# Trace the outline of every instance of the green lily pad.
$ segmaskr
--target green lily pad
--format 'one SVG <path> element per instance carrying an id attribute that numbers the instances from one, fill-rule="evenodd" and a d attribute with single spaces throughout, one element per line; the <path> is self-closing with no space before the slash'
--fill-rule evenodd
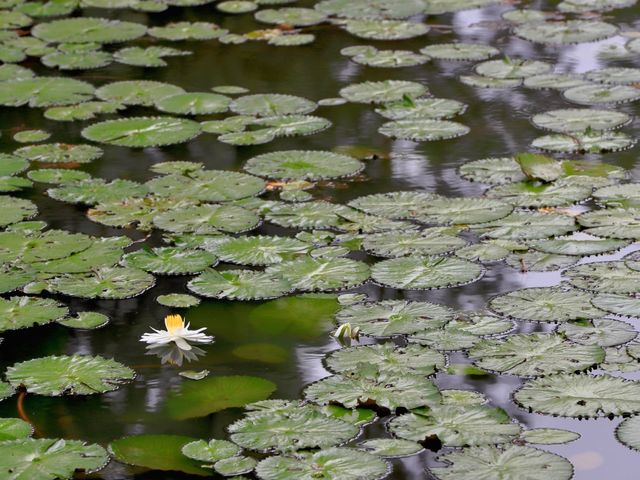
<path id="1" fill-rule="evenodd" d="M 74 234 L 61 230 L 50 230 L 40 234 L 29 235 L 19 232 L 4 232 L 0 233 L 0 260 L 9 261 L 19 258 L 22 262 L 29 263 L 56 259 L 66 257 L 74 253 L 80 252 L 90 247 L 92 243 L 91 237 L 83 234 Z"/>
<path id="2" fill-rule="evenodd" d="M 529 447 L 514 445 L 501 447 L 493 446 L 486 446 L 474 447 L 457 451 L 438 457 L 439 461 L 446 462 L 446 466 L 428 468 L 431 473 L 439 480 L 457 480 L 479 478 L 495 478 L 499 475 L 505 480 L 517 480 L 522 479 L 524 474 L 530 476 L 532 480 L 543 480 L 550 477 L 556 480 L 570 480 L 573 476 L 573 466 L 568 460 L 556 454 Z"/>
<path id="3" fill-rule="evenodd" d="M 580 438 L 580 434 L 570 431 L 561 429 L 549 428 L 534 428 L 536 429 L 525 430 L 520 437 L 526 442 L 532 444 L 548 445 L 565 444 L 576 440 Z"/>
<path id="4" fill-rule="evenodd" d="M 129 81 L 120 81 L 107 84 L 97 89 L 95 93 L 97 97 L 104 101 L 125 105 L 139 105 L 151 107 L 157 102 L 168 96 L 186 93 L 182 88 L 171 84 L 155 81 L 135 80 Z"/>
<path id="5" fill-rule="evenodd" d="M 252 457 L 237 456 L 217 461 L 214 465 L 214 468 L 217 473 L 224 476 L 231 476 L 244 474 L 253 471 L 257 463 L 257 461 Z"/>
<path id="6" fill-rule="evenodd" d="M 443 140 L 455 138 L 465 135 L 470 132 L 469 127 L 459 123 L 450 121 L 415 118 L 387 122 L 380 127 L 379 132 L 384 135 L 393 138 L 416 141 L 430 141 Z"/>
<path id="7" fill-rule="evenodd" d="M 242 237 L 231 239 L 220 244 L 215 250 L 216 255 L 223 261 L 242 265 L 261 266 L 270 265 L 293 259 L 302 255 L 306 255 L 313 246 L 296 239 L 286 237 L 264 236 L 260 236 Z"/>
<path id="8" fill-rule="evenodd" d="M 257 4 L 251 1 L 235 0 L 227 0 L 216 4 L 216 8 L 220 11 L 226 13 L 233 14 L 237 14 L 246 13 L 254 11 L 258 8 Z"/>
<path id="9" fill-rule="evenodd" d="M 591 306 L 591 294 L 573 289 L 567 289 L 555 287 L 540 287 L 538 288 L 529 288 L 515 291 L 495 297 L 489 302 L 489 308 L 497 313 L 521 320 L 543 322 L 565 322 L 570 320 L 589 319 L 602 317 L 604 312 L 597 308 Z"/>
<path id="10" fill-rule="evenodd" d="M 30 438 L 34 431 L 33 426 L 29 423 L 18 418 L 0 418 L 0 442 Z"/>
<path id="11" fill-rule="evenodd" d="M 48 281 L 47 289 L 53 292 L 81 298 L 121 299 L 130 298 L 140 295 L 155 285 L 155 280 L 153 276 L 139 269 L 127 267 L 100 267 L 90 272 L 69 274 L 56 277 Z"/>
<path id="12" fill-rule="evenodd" d="M 373 19 L 392 18 L 407 18 L 422 13 L 424 9 L 424 3 L 416 0 L 377 0 L 374 2 L 367 0 L 325 0 L 318 3 L 314 8 L 328 15 L 352 19 L 369 18 Z"/>
<path id="13" fill-rule="evenodd" d="M 20 148 L 13 153 L 32 162 L 51 163 L 77 163 L 81 164 L 88 163 L 104 155 L 102 149 L 91 145 L 81 144 L 76 145 L 56 143 L 54 144 L 49 144 L 31 145 Z"/>
<path id="14" fill-rule="evenodd" d="M 488 59 L 499 54 L 499 50 L 489 45 L 464 43 L 443 43 L 437 44 L 429 45 L 421 49 L 420 52 L 432 58 L 440 60 L 469 61 L 480 61 Z"/>
<path id="15" fill-rule="evenodd" d="M 608 38 L 615 35 L 619 29 L 616 26 L 605 22 L 585 20 L 568 20 L 570 21 L 540 22 L 536 22 L 526 23 L 516 26 L 514 30 L 515 35 L 532 42 L 553 45 L 562 45 L 596 41 Z"/>
<path id="16" fill-rule="evenodd" d="M 340 375 L 334 375 L 323 379 L 307 387 L 304 392 L 305 397 L 310 401 L 322 404 L 338 404 L 348 408 L 354 408 L 360 406 L 376 406 L 394 411 L 398 408 L 404 408 L 411 409 L 427 405 L 435 405 L 439 403 L 441 398 L 438 388 L 430 381 L 421 376 L 393 374 L 378 372 L 376 368 L 372 366 L 360 364 L 359 369 Z"/>
<path id="17" fill-rule="evenodd" d="M 377 68 L 398 68 L 415 66 L 427 63 L 429 59 L 426 55 L 422 55 L 406 50 L 380 50 L 374 49 L 361 54 L 356 55 L 351 58 L 354 62 L 359 64 Z"/>
<path id="18" fill-rule="evenodd" d="M 7 369 L 6 378 L 16 388 L 22 385 L 26 388 L 27 392 L 46 396 L 75 395 L 88 395 L 112 391 L 135 378 L 135 371 L 111 359 L 107 359 L 98 356 L 74 355 L 72 356 L 53 356 L 38 358 L 17 363 Z"/>
<path id="19" fill-rule="evenodd" d="M 364 163 L 351 157 L 323 151 L 304 151 L 290 150 L 263 154 L 252 158 L 247 161 L 244 168 L 249 173 L 260 176 L 279 179 L 296 179 L 314 181 L 354 175 L 364 168 Z"/>
<path id="20" fill-rule="evenodd" d="M 481 368 L 503 374 L 531 377 L 560 373 L 573 373 L 586 370 L 604 361 L 604 350 L 596 344 L 578 345 L 566 340 L 562 335 L 541 333 L 512 335 L 503 340 L 483 339 L 470 349 L 469 356 L 476 359 L 475 364 Z"/>
<path id="21" fill-rule="evenodd" d="M 4 382 L 0 382 L 0 400 L 2 400 L 11 396 L 15 393 L 15 389 L 14 388 L 11 384 Z"/>
<path id="22" fill-rule="evenodd" d="M 619 345 L 627 343 L 635 339 L 638 333 L 633 326 L 625 322 L 604 318 L 602 319 L 594 319 L 590 321 L 584 321 L 568 322 L 560 326 L 557 331 L 563 334 L 570 340 L 576 343 L 584 345 L 598 345 L 603 347 L 607 347 Z"/>
<path id="23" fill-rule="evenodd" d="M 404 439 L 422 442 L 437 439 L 443 446 L 454 447 L 508 443 L 520 434 L 521 428 L 519 424 L 513 422 L 507 413 L 501 409 L 483 405 L 461 406 L 452 406 L 446 405 L 414 410 L 409 414 L 396 417 L 390 422 L 389 427 L 393 434 Z"/>
<path id="24" fill-rule="evenodd" d="M 583 74 L 567 73 L 549 73 L 547 74 L 535 75 L 524 79 L 523 84 L 527 88 L 547 90 L 566 90 L 566 89 L 589 84 L 589 82 L 585 80 Z"/>
<path id="25" fill-rule="evenodd" d="M 68 18 L 39 24 L 32 29 L 32 35 L 47 42 L 56 43 L 83 43 L 87 42 L 106 43 L 115 43 L 128 41 L 143 36 L 147 29 L 143 24 L 98 18 L 81 17 L 83 18 Z"/>
<path id="26" fill-rule="evenodd" d="M 471 229 L 486 238 L 513 240 L 532 240 L 539 239 L 566 234 L 577 229 L 574 218 L 559 214 L 537 212 L 518 211 L 512 213 L 505 217 L 495 221 L 470 225 Z"/>
<path id="27" fill-rule="evenodd" d="M 525 253 L 514 253 L 507 256 L 506 263 L 513 268 L 518 269 L 523 272 L 543 272 L 560 270 L 571 266 L 578 262 L 579 258 L 575 256 L 552 254 L 534 251 L 530 251 Z"/>
<path id="28" fill-rule="evenodd" d="M 454 319 L 454 311 L 445 306 L 427 302 L 416 302 L 400 300 L 388 300 L 375 303 L 356 304 L 340 310 L 336 315 L 336 319 L 341 323 L 348 323 L 359 328 L 361 333 L 368 335 L 385 337 L 390 336 L 411 334 L 421 331 L 441 328 L 449 320 Z"/>
<path id="29" fill-rule="evenodd" d="M 128 180 L 118 179 L 108 182 L 102 179 L 96 178 L 90 178 L 72 183 L 68 181 L 64 182 L 69 184 L 56 188 L 48 189 L 47 194 L 54 199 L 68 203 L 94 205 L 100 203 L 118 200 L 122 198 L 135 197 L 144 197 L 147 192 L 146 186 Z"/>
<path id="30" fill-rule="evenodd" d="M 640 411 L 640 382 L 627 380 L 623 378 L 606 375 L 591 376 L 583 374 L 579 375 L 560 374 L 530 380 L 514 393 L 514 399 L 517 404 L 536 413 L 549 414 L 567 417 L 589 418 L 601 416 L 634 414 Z"/>
<path id="31" fill-rule="evenodd" d="M 358 449 L 365 451 L 374 455 L 386 458 L 395 458 L 411 456 L 421 452 L 423 450 L 423 446 L 416 442 L 398 439 L 391 439 L 382 438 L 367 440 L 358 444 Z"/>
<path id="32" fill-rule="evenodd" d="M 276 390 L 276 385 L 269 381 L 258 377 L 246 376 L 217 376 L 208 378 L 195 382 L 184 383 L 178 391 L 172 393 L 167 400 L 167 410 L 170 417 L 180 420 L 202 417 L 230 408 L 241 407 L 249 403 L 266 399 Z"/>
<path id="33" fill-rule="evenodd" d="M 170 471 L 177 471 L 200 476 L 211 476 L 211 471 L 200 466 L 200 462 L 187 458 L 182 452 L 182 448 L 196 440 L 195 438 L 173 435 L 137 435 L 125 437 L 112 441 L 109 446 L 109 450 L 115 459 L 125 464 L 149 468 L 153 470 Z"/>
<path id="34" fill-rule="evenodd" d="M 0 213 L 0 226 L 4 227 L 11 224 L 32 218 L 38 213 L 37 206 L 29 200 L 17 198 L 5 195 L 2 197 L 3 207 Z"/>
<path id="35" fill-rule="evenodd" d="M 240 447 L 233 443 L 225 440 L 212 439 L 208 442 L 204 440 L 200 440 L 186 444 L 182 448 L 182 453 L 189 458 L 203 462 L 208 462 L 213 463 L 220 460 L 238 455 L 241 451 Z"/>
<path id="36" fill-rule="evenodd" d="M 603 293 L 621 294 L 632 293 L 637 293 L 640 289 L 640 272 L 627 267 L 624 261 L 615 261 L 613 262 L 598 262 L 578 265 L 565 271 L 564 275 L 571 285 L 581 289 Z"/>
<path id="37" fill-rule="evenodd" d="M 532 117 L 532 122 L 535 126 L 552 131 L 562 133 L 584 132 L 585 130 L 604 131 L 618 128 L 630 122 L 631 120 L 630 116 L 625 113 L 611 110 L 589 109 L 563 109 L 559 110 L 553 110 L 538 114 Z"/>
<path id="38" fill-rule="evenodd" d="M 176 22 L 161 26 L 153 27 L 148 30 L 148 36 L 170 41 L 197 40 L 208 40 L 220 37 L 228 32 L 215 24 L 207 22 Z"/>
<path id="39" fill-rule="evenodd" d="M 46 168 L 48 169 L 38 169 L 29 171 L 27 175 L 30 179 L 36 182 L 55 184 L 59 185 L 68 184 L 90 179 L 91 175 L 83 171 L 75 170 Z"/>
<path id="40" fill-rule="evenodd" d="M 205 297 L 234 300 L 260 300 L 280 297 L 294 290 L 290 283 L 278 275 L 267 272 L 263 272 L 248 270 L 231 270 L 225 271 L 207 270 L 189 282 L 187 286 L 190 291 Z"/>
<path id="41" fill-rule="evenodd" d="M 231 102 L 230 109 L 235 113 L 241 115 L 247 115 L 259 117 L 269 117 L 281 115 L 295 115 L 311 113 L 317 108 L 316 103 L 305 98 L 296 96 L 279 94 L 255 94 L 245 96 L 238 98 Z"/>
<path id="42" fill-rule="evenodd" d="M 34 297 L 12 297 L 8 299 L 0 299 L 0 311 L 1 315 L 0 326 L 0 332 L 42 325 L 61 319 L 67 315 L 69 309 L 54 300 Z"/>
<path id="43" fill-rule="evenodd" d="M 259 225 L 259 217 L 249 210 L 233 205 L 202 204 L 198 206 L 192 206 L 178 207 L 154 216 L 153 221 L 155 226 L 164 230 L 181 233 L 190 232 L 202 234 L 209 234 L 222 232 L 239 233 L 251 230 Z M 207 194 L 206 190 L 200 194 Z M 242 194 L 240 190 L 235 194 Z M 220 192 L 212 192 L 217 195 Z"/>
<path id="44" fill-rule="evenodd" d="M 290 284 L 294 289 L 307 292 L 318 291 L 328 291 L 349 288 L 362 284 L 369 278 L 369 268 L 365 263 L 345 258 L 313 258 L 309 257 L 284 262 L 270 266 L 266 270 L 266 274 L 282 278 L 285 282 Z"/>
<path id="45" fill-rule="evenodd" d="M 27 105 L 31 107 L 46 107 L 62 105 L 69 105 L 89 100 L 94 96 L 95 88 L 90 84 L 76 79 L 61 77 L 38 77 L 0 82 L 0 105 L 16 107 Z"/>
<path id="46" fill-rule="evenodd" d="M 463 259 L 474 262 L 489 263 L 504 260 L 509 255 L 510 251 L 502 246 L 486 242 L 474 244 L 463 247 L 455 251 L 455 255 Z"/>
<path id="47" fill-rule="evenodd" d="M 167 175 L 147 182 L 150 192 L 163 197 L 170 197 L 208 202 L 224 202 L 259 195 L 265 188 L 265 183 L 262 179 L 249 175 L 237 172 L 221 170 L 196 170 L 184 175 Z"/>
<path id="48" fill-rule="evenodd" d="M 431 14 L 441 14 L 461 11 L 463 10 L 480 8 L 497 3 L 497 0 L 428 0 L 426 3 L 426 8 L 424 13 Z"/>
<path id="49" fill-rule="evenodd" d="M 63 121 L 87 120 L 95 118 L 98 114 L 104 114 L 115 113 L 123 108 L 121 104 L 110 102 L 91 101 L 75 105 L 49 108 L 43 113 L 48 120 Z"/>
<path id="50" fill-rule="evenodd" d="M 362 243 L 362 248 L 369 253 L 373 255 L 390 258 L 399 257 L 410 255 L 435 255 L 449 253 L 468 244 L 464 239 L 451 235 L 444 234 L 436 229 L 428 229 L 420 232 L 408 231 L 410 232 L 386 232 L 368 235 L 364 239 Z"/>
<path id="51" fill-rule="evenodd" d="M 247 406 L 251 409 L 245 417 L 231 424 L 228 429 L 232 441 L 245 448 L 262 452 L 269 451 L 294 451 L 298 449 L 329 447 L 353 439 L 359 432 L 359 426 L 335 417 L 313 404 L 298 405 L 297 402 L 273 401 L 284 404 L 279 407 L 253 410 L 254 406 Z"/>
<path id="52" fill-rule="evenodd" d="M 546 73 L 552 69 L 552 65 L 548 63 L 540 61 L 515 58 L 507 58 L 499 60 L 490 60 L 477 64 L 474 69 L 477 74 L 483 76 L 496 79 L 519 79 Z"/>
<path id="53" fill-rule="evenodd" d="M 375 365 L 380 371 L 394 375 L 421 375 L 428 376 L 443 368 L 446 360 L 444 355 L 432 349 L 415 344 L 402 348 L 398 348 L 393 344 L 385 344 L 346 348 L 338 350 L 327 357 L 326 362 L 328 369 L 337 373 L 341 373 L 358 370 L 359 364 Z"/>
<path id="54" fill-rule="evenodd" d="M 141 269 L 151 273 L 169 275 L 180 275 L 197 273 L 215 265 L 218 262 L 216 256 L 208 252 L 201 250 L 188 250 L 180 248 L 170 247 L 158 247 L 151 249 L 144 249 L 129 253 L 122 258 L 122 265 Z"/>
<path id="55" fill-rule="evenodd" d="M 640 417 L 637 416 L 626 419 L 618 425 L 615 432 L 616 438 L 624 445 L 634 450 L 640 450 Z"/>
<path id="56" fill-rule="evenodd" d="M 634 183 L 627 183 L 627 184 L 607 186 L 596 190 L 593 194 L 594 199 L 600 204 L 608 208 L 634 208 L 640 206 L 640 184 Z"/>
<path id="57" fill-rule="evenodd" d="M 400 40 L 418 37 L 427 33 L 431 29 L 426 24 L 414 22 L 396 20 L 380 19 L 352 19 L 346 22 L 344 26 L 345 30 L 358 38 L 374 40 Z M 370 13 L 373 4 L 369 3 L 367 7 Z"/>
<path id="58" fill-rule="evenodd" d="M 57 68 L 61 70 L 84 70 L 101 68 L 112 63 L 113 59 L 112 55 L 108 52 L 97 50 L 74 50 L 70 51 L 56 51 L 47 54 L 41 57 L 41 62 L 48 67 L 53 68 Z"/>
<path id="59" fill-rule="evenodd" d="M 51 135 L 50 133 L 43 130 L 24 130 L 16 133 L 13 137 L 14 141 L 21 143 L 25 143 L 40 142 L 48 139 Z"/>
<path id="60" fill-rule="evenodd" d="M 613 86 L 589 84 L 566 89 L 563 93 L 564 97 L 568 100 L 575 103 L 589 105 L 612 104 L 631 102 L 640 98 L 640 92 L 636 88 L 628 86 Z"/>
<path id="61" fill-rule="evenodd" d="M 461 82 L 466 85 L 479 88 L 500 89 L 514 88 L 520 86 L 523 82 L 522 78 L 497 78 L 487 77 L 480 75 L 461 75 L 459 78 Z"/>
<path id="62" fill-rule="evenodd" d="M 46 480 L 54 478 L 73 478 L 75 470 L 89 473 L 101 470 L 109 461 L 108 453 L 100 446 L 96 444 L 87 444 L 81 441 L 57 439 L 20 439 L 20 440 L 0 442 L 0 471 L 7 474 L 6 479 L 28 478 L 32 480 Z"/>
<path id="63" fill-rule="evenodd" d="M 91 330 L 103 327 L 109 322 L 109 317 L 103 314 L 95 312 L 79 312 L 76 317 L 67 318 L 59 321 L 57 322 L 65 327 L 84 330 Z"/>
<path id="64" fill-rule="evenodd" d="M 463 164 L 459 169 L 460 175 L 467 180 L 495 185 L 506 184 L 522 181 L 526 179 L 526 175 L 522 172 L 521 166 L 511 157 L 491 157 L 470 162 Z"/>
<path id="65" fill-rule="evenodd" d="M 20 173 L 28 168 L 29 164 L 25 159 L 14 155 L 6 154 L 0 154 L 0 176 L 11 176 Z"/>
<path id="66" fill-rule="evenodd" d="M 592 240 L 588 239 L 553 239 L 531 242 L 530 246 L 536 250 L 546 253 L 577 256 L 599 255 L 616 251 L 628 245 L 628 241 L 623 240 L 605 239 Z"/>
<path id="67" fill-rule="evenodd" d="M 615 238 L 632 240 L 640 237 L 640 224 L 636 218 L 640 213 L 640 209 L 631 208 L 629 209 L 610 209 L 590 211 L 582 214 L 577 217 L 578 223 L 586 228 L 585 232 L 592 235 L 607 238 Z"/>
<path id="68" fill-rule="evenodd" d="M 392 288 L 401 289 L 418 290 L 444 288 L 448 288 L 472 283 L 480 279 L 484 272 L 483 268 L 479 264 L 452 257 L 425 256 L 419 257 L 409 256 L 377 262 L 372 268 L 371 277 L 378 284 Z"/>
<path id="69" fill-rule="evenodd" d="M 188 308 L 196 306 L 201 303 L 200 299 L 191 295 L 174 293 L 174 294 L 159 295 L 156 300 L 160 305 L 177 308 Z"/>
<path id="70" fill-rule="evenodd" d="M 558 11 L 569 13 L 603 12 L 631 6 L 636 3 L 635 0 L 564 0 L 557 5 Z"/>
<path id="71" fill-rule="evenodd" d="M 308 8 L 303 8 L 287 7 L 289 8 L 271 9 L 263 9 L 256 12 L 254 16 L 257 21 L 264 23 L 278 25 L 284 24 L 296 27 L 302 27 L 316 25 L 327 20 L 326 15 L 320 11 Z"/>
<path id="72" fill-rule="evenodd" d="M 347 448 L 331 448 L 315 452 L 311 455 L 294 457 L 286 456 L 273 456 L 261 461 L 256 468 L 257 477 L 263 480 L 293 480 L 311 478 L 320 475 L 326 478 L 339 478 L 343 480 L 357 480 L 361 479 L 374 480 L 379 480 L 387 476 L 390 467 L 384 460 L 372 454 Z"/>
<path id="73" fill-rule="evenodd" d="M 82 136 L 92 141 L 115 145 L 142 148 L 170 145 L 187 142 L 197 136 L 201 131 L 198 123 L 190 120 L 168 117 L 137 117 L 115 120 L 111 120 L 98 123 L 83 129 Z"/>
<path id="74" fill-rule="evenodd" d="M 552 134 L 539 137 L 535 139 L 531 144 L 532 147 L 547 151 L 569 153 L 597 153 L 616 152 L 630 148 L 635 144 L 635 140 L 631 137 L 621 132 L 604 132 L 600 133 L 574 133 L 573 135 L 557 134 Z"/>
<path id="75" fill-rule="evenodd" d="M 569 176 L 569 179 L 563 179 L 550 183 L 542 183 L 534 181 L 520 182 L 494 186 L 485 193 L 488 198 L 503 200 L 519 207 L 523 207 L 534 208 L 564 206 L 569 205 L 583 201 L 591 196 L 592 190 L 590 186 L 572 181 Z"/>
<path id="76" fill-rule="evenodd" d="M 426 94 L 428 91 L 426 86 L 416 82 L 396 80 L 386 80 L 388 81 L 369 82 L 365 82 L 348 86 L 340 90 L 339 95 L 352 103 L 369 103 L 382 104 L 402 100 L 405 96 L 414 97 L 419 97 Z"/>
<path id="77" fill-rule="evenodd" d="M 215 93 L 180 93 L 182 94 L 173 95 L 160 99 L 156 104 L 156 108 L 163 112 L 175 114 L 190 115 L 200 115 L 226 112 L 231 102 L 231 98 Z"/>
<path id="78" fill-rule="evenodd" d="M 622 295 L 604 294 L 602 295 L 596 295 L 591 301 L 594 306 L 608 312 L 620 315 L 632 317 L 640 317 L 640 299 L 630 296 Z"/>

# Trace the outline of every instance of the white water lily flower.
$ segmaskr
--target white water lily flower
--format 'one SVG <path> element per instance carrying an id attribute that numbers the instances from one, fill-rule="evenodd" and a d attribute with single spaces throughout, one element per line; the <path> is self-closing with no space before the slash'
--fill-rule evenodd
<path id="1" fill-rule="evenodd" d="M 158 330 L 151 328 L 156 333 L 146 333 L 142 335 L 140 341 L 150 344 L 150 348 L 173 343 L 184 351 L 188 351 L 193 348 L 189 343 L 207 344 L 213 342 L 213 337 L 202 333 L 207 328 L 203 328 L 196 330 L 189 330 L 189 324 L 185 324 L 183 318 L 179 315 L 168 315 L 165 319 L 165 325 L 167 330 Z"/>

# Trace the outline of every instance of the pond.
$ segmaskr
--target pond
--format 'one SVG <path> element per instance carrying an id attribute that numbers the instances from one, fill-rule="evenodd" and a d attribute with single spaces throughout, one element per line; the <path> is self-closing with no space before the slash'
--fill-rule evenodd
<path id="1" fill-rule="evenodd" d="M 0 357 L 0 479 L 96 478 L 105 480 L 218 478 L 451 479 L 634 479 L 640 460 L 640 383 L 640 262 L 639 193 L 635 118 L 640 80 L 639 8 L 634 0 L 495 1 L 489 0 L 271 0 L 219 3 L 183 0 L 50 0 L 46 3 L 1 0 L 0 31 L 1 204 Z M 140 337 L 165 328 L 168 315 L 181 315 L 196 333 L 191 351 L 183 343 L 147 344 Z"/>

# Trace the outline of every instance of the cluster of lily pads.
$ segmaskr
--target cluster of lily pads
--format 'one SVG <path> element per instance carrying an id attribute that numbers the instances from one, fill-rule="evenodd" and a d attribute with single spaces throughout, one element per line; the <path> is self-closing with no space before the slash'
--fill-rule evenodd
<path id="1" fill-rule="evenodd" d="M 357 292 L 340 295 L 336 322 L 369 341 L 332 351 L 324 361 L 330 375 L 305 387 L 302 400 L 268 399 L 277 386 L 262 378 L 191 376 L 178 397 L 169 397 L 166 408 L 174 419 L 200 418 L 225 408 L 244 407 L 244 416 L 228 426 L 228 439 L 198 439 L 174 435 L 137 435 L 114 440 L 108 448 L 75 440 L 32 438 L 34 427 L 20 418 L 0 418 L 0 478 L 70 478 L 76 470 L 98 471 L 112 458 L 130 465 L 202 475 L 254 475 L 265 480 L 312 478 L 378 479 L 391 472 L 391 459 L 446 449 L 430 472 L 437 479 L 522 478 L 523 472 L 540 472 L 556 480 L 571 479 L 574 469 L 567 459 L 534 446 L 577 441 L 578 433 L 550 428 L 527 429 L 483 395 L 472 390 L 439 389 L 433 376 L 449 370 L 448 355 L 463 351 L 480 371 L 524 378 L 512 401 L 529 412 L 574 418 L 628 417 L 614 431 L 618 441 L 640 451 L 640 383 L 613 374 L 640 371 L 639 333 L 623 317 L 640 318 L 640 254 L 632 248 L 640 239 L 640 187 L 621 166 L 591 160 L 559 159 L 533 152 L 475 160 L 459 166 L 460 177 L 488 186 L 480 197 L 448 197 L 424 191 L 398 191 L 360 196 L 343 205 L 317 199 L 313 189 L 362 178 L 366 159 L 324 150 L 284 150 L 253 156 L 237 171 L 211 170 L 194 161 L 154 163 L 148 182 L 100 179 L 76 168 L 100 158 L 104 150 L 92 144 L 47 143 L 49 132 L 25 129 L 13 137 L 24 146 L 0 155 L 0 192 L 18 192 L 43 182 L 51 199 L 85 207 L 88 219 L 105 226 L 160 233 L 164 243 L 153 247 L 125 236 L 99 237 L 48 228 L 33 201 L 3 194 L 0 215 L 0 333 L 57 322 L 69 328 L 96 329 L 110 320 L 98 312 L 71 310 L 63 298 L 121 300 L 145 294 L 162 276 L 184 276 L 185 292 L 158 296 L 160 304 L 185 309 L 205 299 L 255 301 L 308 292 L 340 292 L 370 283 L 391 289 L 415 291 L 456 287 L 475 282 L 501 262 L 519 271 L 561 271 L 560 285 L 503 292 L 478 311 L 459 311 L 432 302 L 412 300 L 372 300 Z M 470 128 L 449 119 L 464 113 L 468 105 L 456 100 L 432 96 L 423 83 L 403 80 L 372 81 L 344 86 L 334 98 L 317 101 L 280 93 L 252 93 L 239 86 L 214 86 L 211 92 L 187 92 L 177 85 L 147 80 L 118 81 L 98 86 L 71 77 L 39 76 L 19 62 L 38 56 L 44 66 L 61 70 L 100 68 L 115 62 L 140 67 L 166 67 L 166 58 L 191 54 L 158 42 L 214 41 L 230 44 L 259 40 L 274 46 L 301 46 L 316 40 L 310 28 L 322 24 L 339 28 L 363 40 L 400 40 L 426 35 L 431 28 L 415 18 L 496 4 L 496 0 L 322 0 L 312 8 L 289 7 L 290 0 L 221 1 L 214 6 L 225 14 L 248 14 L 273 28 L 235 34 L 209 22 L 179 22 L 150 28 L 138 23 L 94 17 L 56 18 L 86 7 L 159 12 L 171 7 L 209 4 L 204 0 L 5 0 L 0 15 L 0 106 L 42 108 L 49 121 L 86 121 L 105 114 L 117 117 L 85 126 L 81 134 L 88 142 L 127 148 L 150 148 L 187 142 L 206 132 L 233 146 L 265 144 L 281 136 L 310 135 L 331 127 L 331 121 L 311 114 L 319 107 L 347 103 L 371 104 L 386 121 L 378 131 L 387 137 L 415 141 L 450 140 L 468 133 Z M 491 59 L 501 53 L 494 46 L 469 43 L 430 43 L 418 52 L 380 49 L 369 45 L 348 46 L 341 53 L 364 67 L 412 67 L 430 62 L 479 61 L 460 81 L 472 87 L 556 89 L 570 102 L 595 108 L 569 108 L 540 112 L 530 119 L 535 127 L 552 132 L 532 141 L 531 149 L 556 153 L 606 153 L 633 147 L 634 139 L 615 130 L 632 122 L 631 115 L 602 107 L 639 99 L 640 69 L 607 67 L 579 75 L 553 72 L 553 64 L 525 58 Z M 84 355 L 53 355 L 19 362 L 7 368 L 0 383 L 0 400 L 17 395 L 90 395 L 111 392 L 135 378 L 135 371 L 113 359 Z M 594 41 L 617 35 L 618 26 L 577 15 L 631 6 L 635 0 L 562 0 L 554 12 L 512 9 L 501 17 L 521 40 L 552 46 Z M 383 421 L 389 434 L 383 438 L 357 440 L 364 426 Z M 231 393 L 214 405 L 199 396 L 204 388 Z M 515 327 L 528 321 L 544 325 L 544 332 L 514 334 Z M 124 117 L 129 107 L 154 108 L 159 116 Z M 264 223 L 281 227 L 281 235 L 253 234 Z M 640 42 L 634 38 L 623 47 L 630 53 L 640 52 Z M 114 49 L 113 45 L 134 41 L 137 45 Z M 597 257 L 617 253 L 616 261 Z"/>

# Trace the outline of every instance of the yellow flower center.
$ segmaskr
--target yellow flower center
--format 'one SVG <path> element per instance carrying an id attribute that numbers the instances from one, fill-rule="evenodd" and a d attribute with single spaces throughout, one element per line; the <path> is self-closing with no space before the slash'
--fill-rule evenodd
<path id="1" fill-rule="evenodd" d="M 178 330 L 184 327 L 184 321 L 181 316 L 176 314 L 177 315 L 169 315 L 165 317 L 165 325 L 169 334 L 174 334 Z"/>

